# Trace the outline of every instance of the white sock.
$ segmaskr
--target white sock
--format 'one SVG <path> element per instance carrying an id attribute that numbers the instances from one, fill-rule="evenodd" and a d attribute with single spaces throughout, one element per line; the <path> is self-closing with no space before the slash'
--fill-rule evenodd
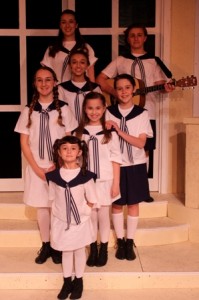
<path id="1" fill-rule="evenodd" d="M 91 214 L 91 220 L 93 227 L 94 235 L 93 239 L 92 243 L 93 242 L 97 241 L 98 229 L 98 210 L 96 209 L 92 209 Z"/>
<path id="2" fill-rule="evenodd" d="M 124 236 L 124 219 L 123 212 L 115 214 L 112 214 L 112 219 L 114 228 L 116 235 L 117 238 L 123 238 Z"/>
<path id="3" fill-rule="evenodd" d="M 128 214 L 127 219 L 127 239 L 134 239 L 135 237 L 135 233 L 137 229 L 138 222 L 138 218 L 137 216 L 133 217 L 135 216 L 129 216 Z"/>
<path id="4" fill-rule="evenodd" d="M 37 220 L 39 229 L 42 242 L 49 242 L 50 240 L 50 208 L 46 207 L 46 208 L 41 207 L 43 208 L 37 208 Z"/>
<path id="5" fill-rule="evenodd" d="M 101 206 L 101 207 L 98 211 L 99 227 L 100 241 L 103 243 L 105 243 L 109 241 L 110 231 L 110 207 L 108 206 Z"/>
<path id="6" fill-rule="evenodd" d="M 83 248 L 82 248 L 75 250 L 74 251 L 74 256 L 75 272 L 75 276 L 78 278 L 82 278 L 85 270 L 86 262 L 86 251 L 84 246 Z"/>
<path id="7" fill-rule="evenodd" d="M 73 268 L 73 252 L 75 251 L 63 251 L 62 254 L 62 261 L 63 275 L 65 278 L 70 277 L 72 276 Z"/>

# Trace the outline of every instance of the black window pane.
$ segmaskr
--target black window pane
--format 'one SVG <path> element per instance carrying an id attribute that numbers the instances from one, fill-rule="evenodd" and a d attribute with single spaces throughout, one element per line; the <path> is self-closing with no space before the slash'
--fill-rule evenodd
<path id="1" fill-rule="evenodd" d="M 41 61 L 48 46 L 53 44 L 55 42 L 56 36 L 52 37 L 47 37 L 40 36 L 38 37 L 27 37 L 27 80 L 28 98 L 28 102 L 30 102 L 32 97 L 32 82 L 35 71 L 40 67 L 40 61 Z"/>
<path id="2" fill-rule="evenodd" d="M 26 28 L 31 29 L 58 29 L 59 27 L 59 21 L 62 9 L 62 1 L 60 0 L 27 0 L 26 3 Z"/>
<path id="3" fill-rule="evenodd" d="M 111 59 L 111 55 L 112 37 L 109 35 L 87 35 L 89 36 L 84 36 L 85 40 L 91 45 L 95 52 L 95 55 L 98 59 L 95 64 L 95 75 L 97 76 L 100 72 L 103 69 L 110 63 Z"/>
<path id="4" fill-rule="evenodd" d="M 144 46 L 146 52 L 150 53 L 151 54 L 155 55 L 155 35 L 148 35 L 147 39 Z M 124 41 L 124 35 L 120 35 L 122 36 L 119 36 L 119 55 L 120 55 L 124 54 L 127 50 L 127 48 Z"/>
<path id="5" fill-rule="evenodd" d="M 156 1 L 154 0 L 119 0 L 119 27 L 128 27 L 130 24 L 135 23 L 141 23 L 146 27 L 155 27 L 155 13 Z"/>
<path id="6" fill-rule="evenodd" d="M 20 69 L 19 46 L 19 37 L 7 36 L 1 36 L 0 39 L 0 46 L 1 68 L 1 86 L 3 87 L 1 90 L 0 104 L 3 105 L 15 105 L 20 104 Z"/>
<path id="7" fill-rule="evenodd" d="M 86 28 L 108 28 L 112 26 L 112 19 L 111 21 L 112 13 L 112 6 L 111 1 L 103 0 L 98 1 L 90 0 L 76 0 L 75 3 L 75 9 L 77 16 L 79 27 Z"/>
<path id="8" fill-rule="evenodd" d="M 18 29 L 19 27 L 19 1 L 17 0 L 14 0 L 10 1 L 3 1 L 1 2 L 0 15 L 0 28 L 3 29 Z"/>
<path id="9" fill-rule="evenodd" d="M 0 134 L 1 145 L 0 150 L 0 178 L 20 178 L 22 177 L 21 170 L 21 155 L 20 142 L 20 138 L 19 134 L 15 133 L 14 130 L 17 121 L 20 113 L 18 112 L 0 112 L 0 129 L 1 127 Z"/>

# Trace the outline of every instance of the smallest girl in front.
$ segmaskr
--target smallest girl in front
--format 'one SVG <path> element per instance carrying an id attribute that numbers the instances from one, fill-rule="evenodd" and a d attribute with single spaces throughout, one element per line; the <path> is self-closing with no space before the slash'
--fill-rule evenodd
<path id="1" fill-rule="evenodd" d="M 46 177 L 49 184 L 49 198 L 52 202 L 51 229 L 51 243 L 53 248 L 62 252 L 62 262 L 64 281 L 61 291 L 58 295 L 58 299 L 66 299 L 70 295 L 70 299 L 80 299 L 83 291 L 83 275 L 86 263 L 86 257 L 85 246 L 91 243 L 93 231 L 90 215 L 92 206 L 97 200 L 95 181 L 96 175 L 86 169 L 87 159 L 87 146 L 85 142 L 80 140 L 74 136 L 66 136 L 61 139 L 56 140 L 54 144 L 54 161 L 57 167 L 54 171 L 47 173 Z M 75 276 L 72 282 L 72 274 L 74 270 Z"/>
<path id="2" fill-rule="evenodd" d="M 76 135 L 87 142 L 89 151 L 88 169 L 97 174 L 96 185 L 100 207 L 93 207 L 92 212 L 92 221 L 95 233 L 93 240 L 90 246 L 90 253 L 86 264 L 91 267 L 96 266 L 100 267 L 105 265 L 107 263 L 108 255 L 107 249 L 110 232 L 110 206 L 116 199 L 120 197 L 119 179 L 120 177 L 120 164 L 122 163 L 119 140 L 118 136 L 115 130 L 107 130 L 105 124 L 106 101 L 103 94 L 96 92 L 90 92 L 85 97 L 82 109 L 82 118 L 79 126 L 76 131 Z M 99 230 L 99 236 L 100 242 L 99 253 L 97 244 L 98 236 L 98 228 Z"/>

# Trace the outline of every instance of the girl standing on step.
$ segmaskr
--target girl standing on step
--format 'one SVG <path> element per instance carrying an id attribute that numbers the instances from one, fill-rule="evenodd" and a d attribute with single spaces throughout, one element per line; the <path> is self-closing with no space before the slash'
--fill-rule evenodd
<path id="1" fill-rule="evenodd" d="M 92 206 L 97 200 L 95 181 L 96 175 L 90 171 L 86 170 L 88 149 L 86 143 L 74 136 L 67 136 L 63 138 L 56 140 L 54 146 L 54 160 L 58 168 L 46 174 L 46 177 L 49 183 L 49 198 L 52 202 L 51 237 L 52 247 L 62 252 L 62 261 L 64 281 L 61 291 L 58 295 L 58 299 L 66 299 L 70 294 L 70 299 L 77 299 L 81 298 L 83 287 L 83 275 L 86 263 L 86 257 L 85 246 L 91 243 L 92 239 L 93 231 L 90 215 Z M 75 276 L 72 282 L 72 274 L 74 270 Z"/>
<path id="2" fill-rule="evenodd" d="M 90 246 L 90 253 L 87 261 L 87 265 L 92 267 L 95 266 L 101 267 L 107 263 L 108 255 L 107 249 L 110 232 L 110 206 L 114 200 L 120 196 L 119 182 L 120 174 L 121 155 L 118 136 L 115 130 L 107 130 L 105 126 L 105 119 L 106 101 L 103 94 L 96 92 L 90 92 L 85 97 L 82 109 L 82 118 L 79 126 L 76 131 L 76 136 L 83 140 L 85 140 L 88 145 L 89 151 L 88 169 L 97 174 L 96 184 L 100 208 L 94 207 L 92 210 L 91 218 L 95 233 L 93 240 Z M 99 237 L 100 241 L 99 254 L 98 251 L 97 242 L 98 230 L 99 228 Z"/>
<path id="3" fill-rule="evenodd" d="M 95 81 L 94 65 L 97 60 L 93 48 L 87 43 L 85 41 L 83 37 L 80 32 L 76 14 L 73 10 L 67 9 L 61 13 L 59 28 L 59 32 L 55 43 L 48 47 L 40 64 L 51 67 L 55 72 L 57 76 L 59 83 L 64 82 L 71 79 L 71 75 L 70 68 L 68 62 L 70 55 L 71 51 L 78 49 L 84 49 L 88 51 L 89 58 L 90 64 L 88 69 L 87 74 L 91 81 Z"/>
<path id="4" fill-rule="evenodd" d="M 86 72 L 89 66 L 89 59 L 88 52 L 82 49 L 78 49 L 72 51 L 70 55 L 68 64 L 69 64 L 71 71 L 71 80 L 66 81 L 58 85 L 58 89 L 60 98 L 68 104 L 76 118 L 79 124 L 82 110 L 82 104 L 85 96 L 88 92 L 93 91 L 101 92 L 99 85 L 93 82 L 87 77 Z"/>
<path id="5" fill-rule="evenodd" d="M 122 154 L 122 161 L 120 181 L 121 198 L 114 202 L 112 206 L 112 218 L 117 240 L 117 245 L 116 258 L 121 259 L 134 260 L 136 256 L 133 249 L 135 233 L 137 228 L 139 212 L 139 203 L 149 198 L 149 189 L 147 173 L 146 158 L 144 147 L 146 142 L 146 138 L 154 136 L 152 130 L 148 116 L 148 111 L 136 105 L 133 105 L 132 98 L 135 86 L 135 82 L 132 76 L 127 74 L 121 74 L 116 77 L 114 81 L 114 88 L 116 89 L 117 95 L 118 103 L 107 108 L 107 124 L 115 128 L 120 139 L 120 146 Z M 127 204 L 127 224 L 126 241 L 124 237 L 124 214 L 123 207 Z"/>
<path id="6" fill-rule="evenodd" d="M 46 172 L 54 168 L 53 158 L 52 153 L 54 141 L 68 134 L 77 127 L 77 123 L 71 111 L 68 107 L 65 102 L 58 100 L 58 92 L 56 75 L 53 70 L 47 67 L 40 67 L 35 73 L 33 85 L 34 91 L 31 103 L 25 107 L 20 116 L 14 130 L 20 134 L 20 141 L 22 151 L 28 163 L 25 174 L 24 196 L 23 196 L 25 204 L 37 208 L 37 220 L 42 242 L 42 246 L 35 260 L 36 264 L 42 264 L 51 256 L 55 264 L 61 262 L 61 254 L 50 247 L 50 204 L 48 200 L 48 187 L 45 176 Z"/>

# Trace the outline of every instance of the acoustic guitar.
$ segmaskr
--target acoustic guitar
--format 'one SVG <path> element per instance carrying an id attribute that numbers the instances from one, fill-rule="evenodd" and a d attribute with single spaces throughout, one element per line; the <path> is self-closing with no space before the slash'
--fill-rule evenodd
<path id="1" fill-rule="evenodd" d="M 133 103 L 142 107 L 144 107 L 145 103 L 145 96 L 147 93 L 164 90 L 164 84 L 162 84 L 146 87 L 143 81 L 136 78 L 134 78 L 135 80 L 136 85 L 136 89 L 133 95 Z M 198 85 L 197 84 L 197 79 L 195 76 L 191 75 L 192 76 L 182 77 L 182 78 L 178 80 L 172 79 L 169 83 L 177 87 L 179 87 L 183 89 L 186 88 L 193 88 Z M 103 92 L 107 102 L 107 105 L 110 105 L 116 102 L 108 93 Z M 108 83 L 112 86 L 113 86 L 114 79 L 107 79 Z"/>

